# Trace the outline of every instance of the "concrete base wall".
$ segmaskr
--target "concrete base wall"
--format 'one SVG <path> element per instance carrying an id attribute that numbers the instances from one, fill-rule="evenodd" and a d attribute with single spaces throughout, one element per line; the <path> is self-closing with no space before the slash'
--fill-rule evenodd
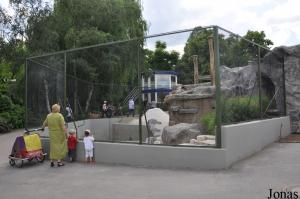
<path id="1" fill-rule="evenodd" d="M 97 162 L 138 166 L 142 166 L 168 168 L 181 168 L 204 169 L 222 169 L 227 168 L 234 163 L 251 155 L 261 150 L 269 144 L 279 139 L 280 134 L 284 137 L 290 133 L 290 122 L 289 117 L 283 117 L 271 119 L 224 126 L 222 128 L 222 149 L 210 148 L 188 147 L 179 147 L 152 145 L 125 144 L 119 143 L 115 143 L 95 142 L 95 158 Z M 77 150 L 77 158 L 80 162 L 85 160 L 83 143 L 79 142 Z M 44 151 L 49 152 L 49 139 L 42 138 Z"/>
<path id="2" fill-rule="evenodd" d="M 138 125 L 126 124 L 120 123 L 116 123 L 112 125 L 112 140 L 115 141 L 138 141 L 139 139 L 139 127 Z M 146 126 L 142 126 L 142 139 L 144 142 L 148 134 L 147 128 Z"/>
<path id="3" fill-rule="evenodd" d="M 185 147 L 179 147 L 159 146 L 147 145 L 129 144 L 115 143 L 95 142 L 95 158 L 96 162 L 103 163 L 127 165 L 137 166 L 141 166 L 165 168 L 181 168 L 204 169 L 222 169 L 226 167 L 226 163 L 225 156 L 226 150 L 224 149 L 207 148 Z M 80 141 L 77 146 L 77 161 L 85 161 L 85 155 L 83 143 Z M 42 138 L 44 150 L 48 152 L 49 150 L 49 139 Z"/>
<path id="4" fill-rule="evenodd" d="M 280 139 L 280 136 L 285 137 L 290 134 L 290 122 L 289 117 L 280 117 L 271 119 L 242 123 L 231 125 L 222 126 L 222 147 L 227 149 L 226 158 L 226 163 L 227 167 L 231 166 L 232 164 L 253 154 L 260 151 L 268 145 Z"/>

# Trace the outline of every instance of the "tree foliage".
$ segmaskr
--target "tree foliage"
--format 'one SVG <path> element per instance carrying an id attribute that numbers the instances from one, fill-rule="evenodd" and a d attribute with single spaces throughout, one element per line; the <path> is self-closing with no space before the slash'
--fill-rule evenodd
<path id="1" fill-rule="evenodd" d="M 150 49 L 145 49 L 145 62 L 146 68 L 153 70 L 175 70 L 176 65 L 178 64 L 179 58 L 179 53 L 173 50 L 169 52 L 167 49 L 167 47 L 166 43 L 161 41 L 157 41 L 155 46 L 155 50 L 154 51 L 148 50 Z"/>
<path id="2" fill-rule="evenodd" d="M 39 55 L 45 53 L 63 50 L 113 41 L 143 37 L 147 27 L 141 13 L 141 6 L 139 0 L 91 0 L 87 1 L 77 0 L 54 0 L 53 7 L 42 0 L 10 0 L 10 5 L 14 11 L 14 15 L 10 15 L 2 8 L 0 8 L 0 27 L 6 31 L 1 32 L 0 43 L 0 80 L 13 79 L 17 78 L 17 83 L 13 84 L 1 81 L 0 86 L 0 93 L 9 97 L 12 101 L 13 106 L 17 104 L 23 104 L 24 72 L 24 68 L 25 58 L 31 55 Z M 128 43 L 111 47 L 96 48 L 89 50 L 84 50 L 79 53 L 69 53 L 67 61 L 68 69 L 67 74 L 72 77 L 76 76 L 76 81 L 83 79 L 91 82 L 82 91 L 89 90 L 91 84 L 100 84 L 104 82 L 110 84 L 108 85 L 132 82 L 136 81 L 137 74 L 136 65 L 136 57 L 137 49 L 142 47 L 142 41 Z M 35 72 L 45 78 L 54 73 L 49 73 L 49 70 L 58 72 L 63 62 L 63 56 L 55 56 L 32 60 L 49 68 L 42 73 L 35 71 Z M 114 91 L 110 86 L 107 86 L 103 89 L 108 95 Z M 8 115 L 3 114 L 1 119 L 11 123 Z M 41 85 L 34 84 L 38 90 Z M 57 78 L 56 85 L 60 82 Z M 59 89 L 54 88 L 59 93 Z M 116 91 L 115 95 L 120 93 Z"/>
<path id="3" fill-rule="evenodd" d="M 267 39 L 265 34 L 264 31 L 254 31 L 248 30 L 246 35 L 243 38 L 256 43 L 260 45 L 264 48 L 261 48 L 260 55 L 261 59 L 267 52 L 267 50 L 263 49 L 265 48 L 270 49 L 270 45 L 271 47 L 273 44 L 273 42 L 269 39 Z M 245 40 L 242 40 L 241 43 L 241 48 L 245 49 L 246 52 L 244 52 L 256 57 L 258 56 L 258 47 Z"/>
<path id="4" fill-rule="evenodd" d="M 274 44 L 271 40 L 267 39 L 265 33 L 262 31 L 251 31 L 249 30 L 245 36 L 241 37 L 231 34 L 227 35 L 221 34 L 218 35 L 219 42 L 219 46 L 220 64 L 229 67 L 239 67 L 247 65 L 249 61 L 253 61 L 257 60 L 258 56 L 258 46 L 250 42 L 254 42 L 265 48 L 260 48 L 260 55 L 261 59 L 268 51 L 265 49 L 270 49 L 270 46 Z M 179 82 L 184 84 L 188 84 L 192 83 L 194 70 L 193 67 L 193 61 L 192 56 L 197 54 L 200 71 L 200 74 L 205 75 L 209 75 L 209 60 L 210 56 L 209 53 L 208 38 L 212 36 L 212 30 L 206 29 L 201 29 L 197 28 L 190 35 L 188 39 L 184 48 L 184 53 L 180 62 L 175 69 L 179 72 Z"/>

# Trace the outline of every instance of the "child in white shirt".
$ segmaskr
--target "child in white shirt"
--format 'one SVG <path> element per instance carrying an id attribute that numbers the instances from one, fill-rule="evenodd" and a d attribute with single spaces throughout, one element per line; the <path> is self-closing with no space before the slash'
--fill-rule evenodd
<path id="1" fill-rule="evenodd" d="M 87 163 L 92 162 L 94 160 L 93 157 L 94 142 L 94 138 L 91 134 L 90 129 L 89 131 L 88 129 L 84 131 L 84 134 L 85 136 L 83 140 L 85 149 L 85 154 Z"/>

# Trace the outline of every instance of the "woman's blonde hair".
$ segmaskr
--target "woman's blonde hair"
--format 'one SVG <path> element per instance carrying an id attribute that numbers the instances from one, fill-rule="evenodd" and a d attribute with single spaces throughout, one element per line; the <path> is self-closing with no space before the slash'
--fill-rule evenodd
<path id="1" fill-rule="evenodd" d="M 55 104 L 53 105 L 52 106 L 52 112 L 56 113 L 60 112 L 60 105 L 56 104 Z"/>

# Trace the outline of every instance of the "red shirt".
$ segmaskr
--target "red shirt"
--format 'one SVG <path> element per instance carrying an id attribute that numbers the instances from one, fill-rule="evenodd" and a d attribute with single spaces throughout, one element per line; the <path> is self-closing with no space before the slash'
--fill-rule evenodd
<path id="1" fill-rule="evenodd" d="M 68 138 L 68 149 L 76 149 L 77 140 L 75 136 L 71 135 L 69 135 Z"/>

